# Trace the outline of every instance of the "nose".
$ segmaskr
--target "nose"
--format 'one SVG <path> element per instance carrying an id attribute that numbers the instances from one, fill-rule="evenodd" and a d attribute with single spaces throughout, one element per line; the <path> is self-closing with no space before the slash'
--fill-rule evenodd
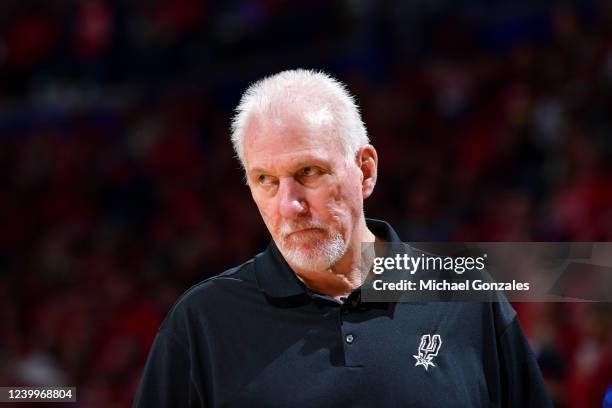
<path id="1" fill-rule="evenodd" d="M 282 217 L 290 219 L 295 218 L 308 212 L 308 207 L 304 195 L 303 187 L 295 180 L 291 178 L 286 178 L 279 181 L 278 193 L 279 201 L 279 210 Z"/>

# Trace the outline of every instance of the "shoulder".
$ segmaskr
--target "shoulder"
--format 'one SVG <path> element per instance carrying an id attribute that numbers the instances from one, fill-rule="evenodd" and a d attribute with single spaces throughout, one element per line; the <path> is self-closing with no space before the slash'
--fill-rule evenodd
<path id="1" fill-rule="evenodd" d="M 509 302 L 505 298 L 502 294 L 496 301 L 490 303 L 492 311 L 493 321 L 495 329 L 496 336 L 499 338 L 507 332 L 509 327 L 517 320 L 517 315 L 515 310 Z"/>
<path id="2" fill-rule="evenodd" d="M 171 332 L 181 331 L 186 327 L 193 325 L 194 323 L 203 324 L 211 317 L 227 314 L 230 309 L 236 309 L 243 302 L 256 296 L 261 296 L 254 272 L 254 258 L 244 263 L 198 283 L 191 287 L 180 296 L 169 311 L 159 330 L 167 330 Z"/>
<path id="3" fill-rule="evenodd" d="M 254 273 L 254 258 L 251 259 L 240 265 L 225 271 L 217 275 L 204 280 L 194 285 L 181 295 L 177 301 L 174 307 L 180 307 L 181 305 L 199 301 L 215 295 L 221 291 L 228 291 L 246 289 L 252 287 L 256 287 L 256 281 Z"/>

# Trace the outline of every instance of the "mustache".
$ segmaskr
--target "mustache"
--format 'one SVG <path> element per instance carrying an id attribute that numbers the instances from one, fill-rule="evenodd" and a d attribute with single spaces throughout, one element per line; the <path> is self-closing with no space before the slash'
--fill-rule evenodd
<path id="1" fill-rule="evenodd" d="M 308 221 L 290 221 L 282 225 L 280 229 L 281 235 L 285 237 L 292 233 L 306 229 L 314 228 L 321 229 L 327 231 L 329 230 L 329 226 L 325 223 L 320 221 L 314 220 Z"/>

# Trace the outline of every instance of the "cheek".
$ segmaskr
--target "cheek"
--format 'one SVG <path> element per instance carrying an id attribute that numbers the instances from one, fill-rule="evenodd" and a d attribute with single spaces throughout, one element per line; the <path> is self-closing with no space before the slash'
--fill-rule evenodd
<path id="1" fill-rule="evenodd" d="M 360 217 L 362 211 L 363 205 L 361 198 L 361 190 L 349 189 L 348 188 L 344 190 L 342 195 L 339 199 L 338 203 L 341 208 L 343 213 L 346 218 L 350 218 L 351 222 L 355 222 L 356 219 Z"/>
<path id="2" fill-rule="evenodd" d="M 352 185 L 346 184 L 336 184 L 328 189 L 320 200 L 321 206 L 324 210 L 326 216 L 344 225 L 351 222 L 352 219 L 358 218 L 361 213 L 362 206 L 361 195 L 361 190 Z"/>

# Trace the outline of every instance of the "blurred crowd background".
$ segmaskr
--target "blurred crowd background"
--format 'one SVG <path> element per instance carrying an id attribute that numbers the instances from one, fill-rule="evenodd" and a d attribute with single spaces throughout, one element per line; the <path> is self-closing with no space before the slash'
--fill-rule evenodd
<path id="1" fill-rule="evenodd" d="M 79 406 L 129 406 L 150 345 L 159 324 L 177 297 L 193 284 L 244 261 L 265 248 L 269 237 L 250 196 L 229 141 L 229 120 L 243 90 L 255 79 L 289 68 L 320 68 L 345 81 L 360 103 L 366 125 L 380 156 L 379 185 L 366 206 L 367 216 L 388 220 L 406 241 L 612 241 L 612 3 L 608 1 L 475 1 L 274 0 L 213 2 L 200 0 L 1 0 L 0 11 L 0 385 L 77 385 Z M 514 304 L 558 407 L 599 407 L 612 378 L 612 309 L 609 303 Z"/>

